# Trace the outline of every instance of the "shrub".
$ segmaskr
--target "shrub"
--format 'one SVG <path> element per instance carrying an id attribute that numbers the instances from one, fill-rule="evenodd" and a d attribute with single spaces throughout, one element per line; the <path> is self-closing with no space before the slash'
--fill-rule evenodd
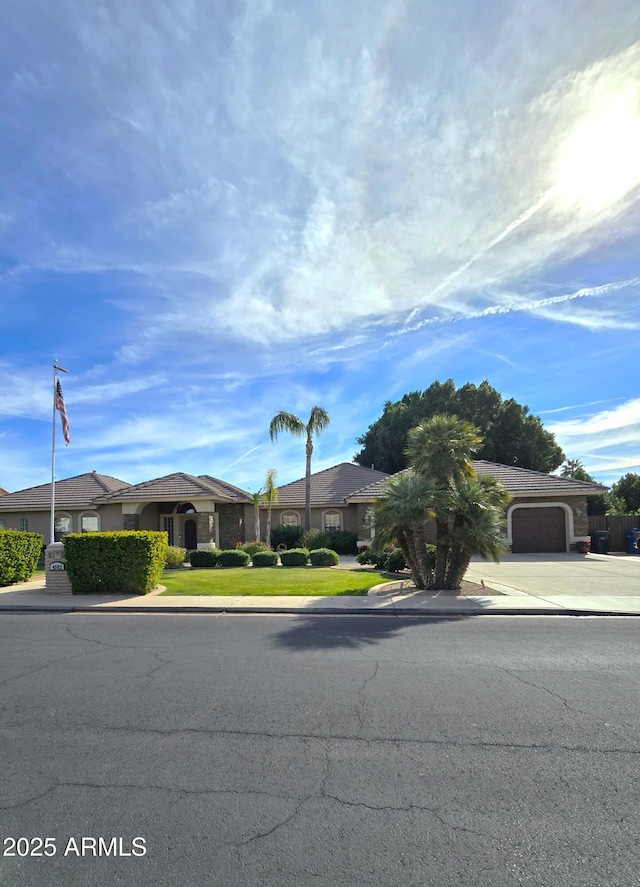
<path id="1" fill-rule="evenodd" d="M 280 559 L 283 567 L 289 567 L 302 566 L 306 565 L 309 557 L 309 551 L 304 548 L 296 548 L 280 552 Z"/>
<path id="2" fill-rule="evenodd" d="M 75 534 L 67 534 L 64 539 L 64 547 L 68 576 L 74 593 L 83 592 L 146 594 L 158 584 L 164 568 L 168 544 L 166 533 L 154 531 L 116 531 Z"/>
<path id="3" fill-rule="evenodd" d="M 389 553 L 387 557 L 385 569 L 390 572 L 400 572 L 406 569 L 406 561 L 402 549 L 396 548 Z"/>
<path id="4" fill-rule="evenodd" d="M 371 550 L 368 548 L 362 551 L 358 554 L 356 559 L 359 564 L 364 565 L 369 565 L 374 561 L 372 560 L 373 556 Z"/>
<path id="5" fill-rule="evenodd" d="M 176 569 L 181 568 L 186 558 L 186 549 L 168 545 L 165 566 L 166 569 Z"/>
<path id="6" fill-rule="evenodd" d="M 314 566 L 328 567 L 337 565 L 339 561 L 338 553 L 328 548 L 321 548 L 309 551 L 309 561 Z"/>
<path id="7" fill-rule="evenodd" d="M 435 569 L 436 557 L 436 545 L 432 544 L 426 544 L 426 548 L 427 552 L 429 566 L 431 569 Z"/>
<path id="8" fill-rule="evenodd" d="M 243 567 L 249 565 L 250 557 L 248 553 L 240 549 L 228 549 L 219 552 L 217 558 L 218 565 L 222 567 Z"/>
<path id="9" fill-rule="evenodd" d="M 24 531 L 0 530 L 0 585 L 24 581 L 32 575 L 38 563 L 43 543 L 43 538 L 40 534 Z"/>
<path id="10" fill-rule="evenodd" d="M 259 551 L 254 554 L 252 560 L 253 567 L 272 567 L 277 565 L 278 561 L 278 552 L 267 550 L 265 551 Z"/>
<path id="11" fill-rule="evenodd" d="M 258 552 L 262 552 L 269 551 L 270 547 L 264 542 L 260 541 L 252 541 L 243 543 L 237 548 L 248 553 L 251 558 L 252 556 Z"/>
<path id="12" fill-rule="evenodd" d="M 218 565 L 218 556 L 219 552 L 207 549 L 206 549 L 192 551 L 189 556 L 189 561 L 192 567 L 197 567 L 212 568 Z"/>
<path id="13" fill-rule="evenodd" d="M 303 532 L 302 526 L 276 526 L 271 531 L 271 545 L 274 550 L 280 545 L 284 545 L 288 548 L 295 548 L 300 545 Z"/>
<path id="14" fill-rule="evenodd" d="M 352 555 L 356 553 L 357 534 L 346 531 L 337 531 L 325 532 L 319 529 L 312 529 L 302 535 L 300 545 L 311 550 L 317 550 L 321 548 L 328 548 L 335 551 L 339 554 L 348 555 Z"/>

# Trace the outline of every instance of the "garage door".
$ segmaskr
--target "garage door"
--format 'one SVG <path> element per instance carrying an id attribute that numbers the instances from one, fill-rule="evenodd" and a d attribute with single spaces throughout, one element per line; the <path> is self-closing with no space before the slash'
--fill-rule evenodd
<path id="1" fill-rule="evenodd" d="M 512 535 L 513 539 L 512 548 L 512 553 L 566 552 L 565 512 L 561 507 L 515 508 L 512 514 Z"/>

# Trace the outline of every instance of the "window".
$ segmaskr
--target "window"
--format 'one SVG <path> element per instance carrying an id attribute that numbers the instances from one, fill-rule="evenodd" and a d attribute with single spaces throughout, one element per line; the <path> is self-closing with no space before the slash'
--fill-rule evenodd
<path id="1" fill-rule="evenodd" d="M 174 520 L 173 516 L 163 516 L 163 529 L 167 534 L 168 540 L 168 544 L 172 546 L 174 545 Z"/>
<path id="2" fill-rule="evenodd" d="M 327 532 L 341 531 L 342 521 L 340 512 L 334 511 L 326 512 L 324 516 L 324 531 Z"/>
<path id="3" fill-rule="evenodd" d="M 89 513 L 81 515 L 81 532 L 97 532 L 99 529 L 99 518 L 97 513 Z"/>
<path id="4" fill-rule="evenodd" d="M 28 518 L 20 518 L 20 530 L 23 531 L 28 531 Z"/>
<path id="5" fill-rule="evenodd" d="M 288 512 L 282 514 L 281 521 L 282 526 L 299 526 L 299 518 L 298 513 Z"/>
<path id="6" fill-rule="evenodd" d="M 58 542 L 61 541 L 64 536 L 72 531 L 72 522 L 70 514 L 61 513 L 55 515 L 54 528 L 54 541 Z"/>
<path id="7" fill-rule="evenodd" d="M 5 529 L 5 520 L 4 518 L 0 518 L 0 529 Z"/>

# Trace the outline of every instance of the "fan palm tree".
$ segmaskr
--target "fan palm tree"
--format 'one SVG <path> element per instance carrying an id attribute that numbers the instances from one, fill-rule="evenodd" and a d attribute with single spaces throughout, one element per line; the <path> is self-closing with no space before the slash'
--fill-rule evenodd
<path id="1" fill-rule="evenodd" d="M 311 459 L 313 451 L 313 436 L 322 432 L 330 423 L 330 418 L 328 414 L 322 407 L 314 406 L 311 411 L 309 420 L 306 424 L 292 413 L 281 411 L 276 414 L 271 421 L 269 428 L 270 437 L 272 441 L 276 441 L 279 433 L 285 431 L 300 437 L 306 437 L 306 463 L 305 486 L 305 531 L 309 532 L 311 524 Z"/>
<path id="2" fill-rule="evenodd" d="M 464 479 L 457 486 L 453 495 L 452 507 L 453 517 L 450 535 L 450 550 L 449 561 L 445 583 L 446 588 L 455 589 L 459 588 L 472 556 L 478 554 L 485 560 L 491 559 L 498 563 L 500 555 L 507 553 L 502 537 L 501 512 L 510 498 L 510 494 L 498 480 L 490 476 L 484 475 Z"/>
<path id="3" fill-rule="evenodd" d="M 262 501 L 268 506 L 266 526 L 266 539 L 267 545 L 271 544 L 270 538 L 271 536 L 271 519 L 272 505 L 278 502 L 278 489 L 276 484 L 277 474 L 276 469 L 272 468 L 266 472 L 265 483 L 262 492 Z"/>
<path id="4" fill-rule="evenodd" d="M 374 502 L 372 508 L 375 531 L 375 545 L 398 544 L 402 550 L 411 571 L 413 580 L 417 588 L 428 588 L 434 586 L 434 574 L 428 558 L 425 542 L 425 522 L 434 516 L 438 493 L 433 483 L 410 470 L 406 470 L 388 479 L 384 484 L 382 497 Z"/>
<path id="5" fill-rule="evenodd" d="M 472 455 L 482 442 L 477 427 L 452 415 L 436 415 L 423 421 L 409 432 L 406 453 L 416 473 L 431 479 L 439 493 L 438 506 L 435 511 L 436 529 L 436 560 L 435 575 L 436 587 L 443 588 L 445 584 L 450 547 L 448 539 L 450 506 L 448 496 L 458 484 L 474 475 Z"/>

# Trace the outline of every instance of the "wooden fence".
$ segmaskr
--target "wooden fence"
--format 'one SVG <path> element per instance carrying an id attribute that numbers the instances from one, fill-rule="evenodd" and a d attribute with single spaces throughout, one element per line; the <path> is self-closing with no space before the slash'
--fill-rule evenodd
<path id="1" fill-rule="evenodd" d="M 589 523 L 589 533 L 591 534 L 598 530 L 607 530 L 609 533 L 609 551 L 626 551 L 627 541 L 625 533 L 630 529 L 640 527 L 640 515 L 590 515 L 588 519 Z"/>

